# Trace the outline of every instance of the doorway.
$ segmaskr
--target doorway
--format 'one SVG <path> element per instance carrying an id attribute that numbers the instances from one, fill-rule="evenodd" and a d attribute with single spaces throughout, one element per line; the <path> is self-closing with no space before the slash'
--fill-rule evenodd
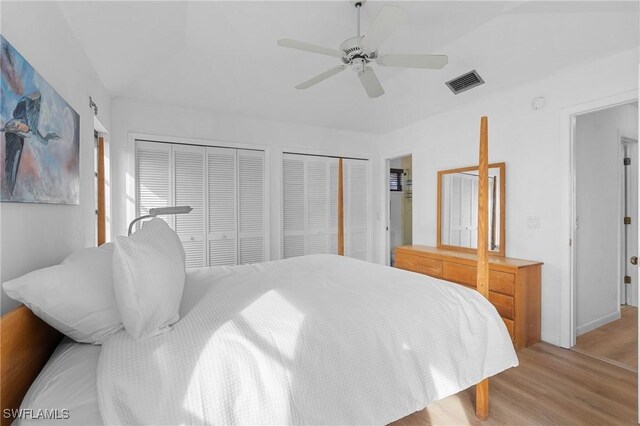
<path id="1" fill-rule="evenodd" d="M 412 155 L 405 156 L 387 160 L 389 201 L 389 210 L 388 214 L 389 222 L 387 227 L 389 240 L 388 261 L 391 266 L 395 266 L 395 248 L 399 246 L 412 244 Z"/>
<path id="2" fill-rule="evenodd" d="M 637 339 L 638 268 L 630 263 L 631 258 L 638 255 L 638 109 L 637 101 L 576 115 L 574 119 L 574 148 L 575 185 L 574 194 L 575 211 L 574 226 L 575 333 L 576 338 L 574 350 L 637 372 Z"/>

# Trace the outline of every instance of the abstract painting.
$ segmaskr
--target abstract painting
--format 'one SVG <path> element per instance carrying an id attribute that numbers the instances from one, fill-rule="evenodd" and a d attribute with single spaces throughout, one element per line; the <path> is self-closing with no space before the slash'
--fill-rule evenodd
<path id="1" fill-rule="evenodd" d="M 0 176 L 1 185 L 0 201 L 60 204 L 79 204 L 79 134 L 80 116 L 4 38 L 0 36 L 1 51 L 0 64 L 1 71 L 0 102 Z"/>

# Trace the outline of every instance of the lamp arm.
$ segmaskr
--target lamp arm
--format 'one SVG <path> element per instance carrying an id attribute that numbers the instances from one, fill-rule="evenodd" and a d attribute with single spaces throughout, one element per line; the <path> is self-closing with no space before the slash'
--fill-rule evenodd
<path id="1" fill-rule="evenodd" d="M 134 219 L 129 225 L 128 230 L 128 235 L 129 237 L 132 233 L 133 228 L 134 224 L 141 220 L 149 218 L 156 217 L 153 215 L 145 215 Z"/>

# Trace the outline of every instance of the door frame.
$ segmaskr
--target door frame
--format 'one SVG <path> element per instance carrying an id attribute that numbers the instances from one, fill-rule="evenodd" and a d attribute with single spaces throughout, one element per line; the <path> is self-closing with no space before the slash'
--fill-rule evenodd
<path id="1" fill-rule="evenodd" d="M 384 187 L 385 191 L 384 202 L 384 214 L 385 240 L 383 257 L 384 259 L 384 265 L 391 266 L 389 252 L 390 254 L 390 203 L 391 199 L 390 194 L 390 190 L 389 173 L 391 160 L 411 156 L 412 160 L 412 174 L 413 176 L 414 162 L 414 155 L 412 151 L 400 154 L 395 154 L 384 159 L 384 169 L 382 174 L 384 177 Z M 413 222 L 413 202 L 412 204 L 412 220 Z M 412 228 L 413 230 L 413 223 Z"/>
<path id="2" fill-rule="evenodd" d="M 95 134 L 96 143 L 95 152 L 96 156 L 95 160 L 96 176 L 96 226 L 97 230 L 96 234 L 97 246 L 101 246 L 107 242 L 106 227 L 106 203 L 105 160 L 105 140 L 104 135 L 96 131 Z"/>
<path id="3" fill-rule="evenodd" d="M 569 158 L 568 195 L 569 215 L 567 225 L 569 233 L 568 238 L 568 248 L 569 272 L 568 280 L 562 280 L 561 297 L 560 334 L 560 347 L 570 348 L 576 344 L 576 326 L 577 322 L 576 313 L 576 274 L 577 262 L 574 243 L 576 236 L 576 175 L 575 152 L 575 124 L 577 116 L 585 114 L 627 104 L 638 101 L 638 90 L 633 90 L 564 108 L 561 113 L 562 139 L 566 148 L 565 155 Z"/>
<path id="4" fill-rule="evenodd" d="M 628 259 L 632 255 L 637 255 L 637 253 L 626 253 L 625 250 L 627 242 L 623 236 L 625 232 L 625 225 L 621 221 L 619 225 L 620 241 L 620 251 L 621 255 L 619 265 L 619 290 L 618 299 L 622 305 L 622 298 L 624 286 L 625 265 Z M 622 164 L 625 156 L 625 145 L 635 145 L 635 157 L 632 162 L 638 172 L 638 140 L 622 133 L 618 130 L 618 136 L 619 164 Z M 625 216 L 625 198 L 626 194 L 624 188 L 624 173 L 627 172 L 622 168 L 619 175 L 620 197 L 619 201 L 620 217 Z M 638 304 L 637 292 L 633 291 L 626 301 L 628 305 L 637 306 Z M 635 186 L 632 181 L 629 184 L 629 190 L 635 190 L 638 195 L 638 181 L 636 180 Z M 637 223 L 638 217 L 638 211 L 636 208 L 636 218 L 631 220 L 635 226 L 636 230 L 640 230 Z M 632 275 L 632 286 L 638 286 L 637 278 L 639 275 L 636 267 L 636 278 L 634 283 Z M 636 195 L 636 200 L 640 199 Z M 635 241 L 638 242 L 638 237 Z"/>

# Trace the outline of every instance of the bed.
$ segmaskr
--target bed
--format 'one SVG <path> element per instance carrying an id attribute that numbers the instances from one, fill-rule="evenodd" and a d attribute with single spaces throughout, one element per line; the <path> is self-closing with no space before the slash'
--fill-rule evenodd
<path id="1" fill-rule="evenodd" d="M 101 347 L 63 341 L 22 403 L 25 409 L 64 407 L 71 410 L 69 424 L 220 424 L 385 424 L 419 410 L 432 401 L 446 397 L 518 364 L 508 333 L 495 309 L 476 291 L 422 275 L 337 256 L 317 255 L 255 265 L 209 268 L 189 272 L 179 322 L 168 335 L 136 342 L 123 330 Z M 247 394 L 248 389 L 258 389 L 257 394 Z M 218 412 L 210 407 L 227 407 Z"/>
<path id="2" fill-rule="evenodd" d="M 2 378 L 3 408 L 16 408 L 27 388 L 31 387 L 21 407 L 27 409 L 76 407 L 62 423 L 75 424 L 227 424 L 231 423 L 308 424 L 385 424 L 422 409 L 429 403 L 476 385 L 476 412 L 481 419 L 488 416 L 488 377 L 518 364 L 507 330 L 495 309 L 486 299 L 488 278 L 486 266 L 487 254 L 479 249 L 478 292 L 448 282 L 418 274 L 338 256 L 317 255 L 253 265 L 207 268 L 189 271 L 181 305 L 181 318 L 167 334 L 136 342 L 123 329 L 98 347 L 63 341 L 34 383 L 33 379 L 60 340 L 59 335 L 23 308 L 2 318 Z M 480 177 L 486 176 L 486 149 L 481 148 Z M 86 389 L 79 394 L 66 396 L 65 389 Z M 486 224 L 479 223 L 479 234 L 486 231 Z M 486 120 L 483 120 L 484 140 L 486 146 Z M 39 342 L 24 336 L 40 336 Z"/>

